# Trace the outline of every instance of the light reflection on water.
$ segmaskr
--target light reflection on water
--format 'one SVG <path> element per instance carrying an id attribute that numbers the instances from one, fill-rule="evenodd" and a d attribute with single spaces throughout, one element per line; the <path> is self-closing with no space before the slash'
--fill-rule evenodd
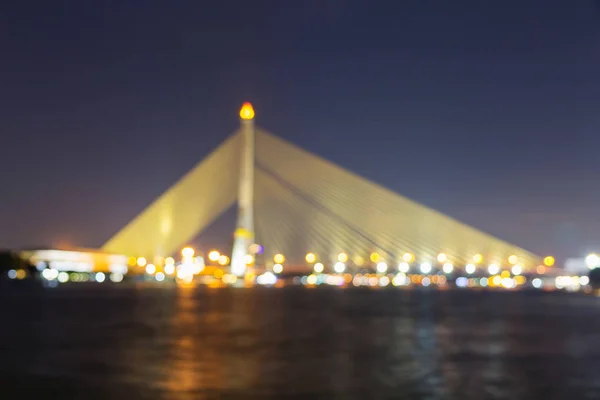
<path id="1" fill-rule="evenodd" d="M 267 399 L 284 398 L 363 399 L 389 398 L 430 399 L 569 399 L 600 398 L 600 369 L 596 367 L 600 348 L 600 303 L 597 298 L 564 293 L 505 293 L 456 291 L 340 290 L 335 288 L 235 289 L 214 289 L 187 287 L 146 288 L 123 285 L 69 285 L 56 288 L 0 287 L 0 384 L 2 399 L 58 398 L 107 399 Z"/>

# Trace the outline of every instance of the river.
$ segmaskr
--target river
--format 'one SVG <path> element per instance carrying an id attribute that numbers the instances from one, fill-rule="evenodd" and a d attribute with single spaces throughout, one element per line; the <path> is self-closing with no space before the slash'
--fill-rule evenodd
<path id="1" fill-rule="evenodd" d="M 402 290 L 391 288 L 385 290 L 289 287 L 285 288 L 219 289 L 123 284 L 68 284 L 53 288 L 14 283 L 0 287 L 0 399 L 128 399 L 432 399 L 577 399 L 600 398 L 600 298 L 578 294 L 529 292 Z"/>

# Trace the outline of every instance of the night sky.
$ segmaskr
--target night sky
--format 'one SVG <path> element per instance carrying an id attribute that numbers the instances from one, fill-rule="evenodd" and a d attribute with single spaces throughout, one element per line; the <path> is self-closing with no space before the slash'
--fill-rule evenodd
<path id="1" fill-rule="evenodd" d="M 423 1 L 312 0 L 300 1 L 35 1 L 0 6 L 0 129 L 2 149 L 0 160 L 0 248 L 54 245 L 99 246 L 236 129 L 238 108 L 245 99 L 254 102 L 259 125 L 384 186 L 541 255 L 574 256 L 600 249 L 600 161 L 600 4 L 592 1 Z"/>

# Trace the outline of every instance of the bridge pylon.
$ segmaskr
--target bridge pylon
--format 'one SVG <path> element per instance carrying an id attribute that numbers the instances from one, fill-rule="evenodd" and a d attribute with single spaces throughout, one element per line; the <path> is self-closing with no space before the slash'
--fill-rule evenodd
<path id="1" fill-rule="evenodd" d="M 240 170 L 238 192 L 238 204 L 236 230 L 235 228 L 232 253 L 231 258 L 231 272 L 238 276 L 244 276 L 246 271 L 247 258 L 249 254 L 249 248 L 253 242 L 254 238 L 254 223 L 253 208 L 254 186 L 255 138 L 254 113 L 253 106 L 249 103 L 244 103 L 240 111 L 240 118 L 241 126 L 240 133 L 242 142 L 240 156 Z"/>

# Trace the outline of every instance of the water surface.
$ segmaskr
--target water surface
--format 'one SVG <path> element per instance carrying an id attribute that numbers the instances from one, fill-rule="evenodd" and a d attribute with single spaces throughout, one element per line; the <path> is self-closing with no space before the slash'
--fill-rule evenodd
<path id="1" fill-rule="evenodd" d="M 393 399 L 581 399 L 600 398 L 600 299 L 576 294 L 531 292 L 413 291 L 290 287 L 286 288 L 222 289 L 135 286 L 126 284 L 78 284 L 49 288 L 19 284 L 0 286 L 0 399 L 11 399 Z"/>

